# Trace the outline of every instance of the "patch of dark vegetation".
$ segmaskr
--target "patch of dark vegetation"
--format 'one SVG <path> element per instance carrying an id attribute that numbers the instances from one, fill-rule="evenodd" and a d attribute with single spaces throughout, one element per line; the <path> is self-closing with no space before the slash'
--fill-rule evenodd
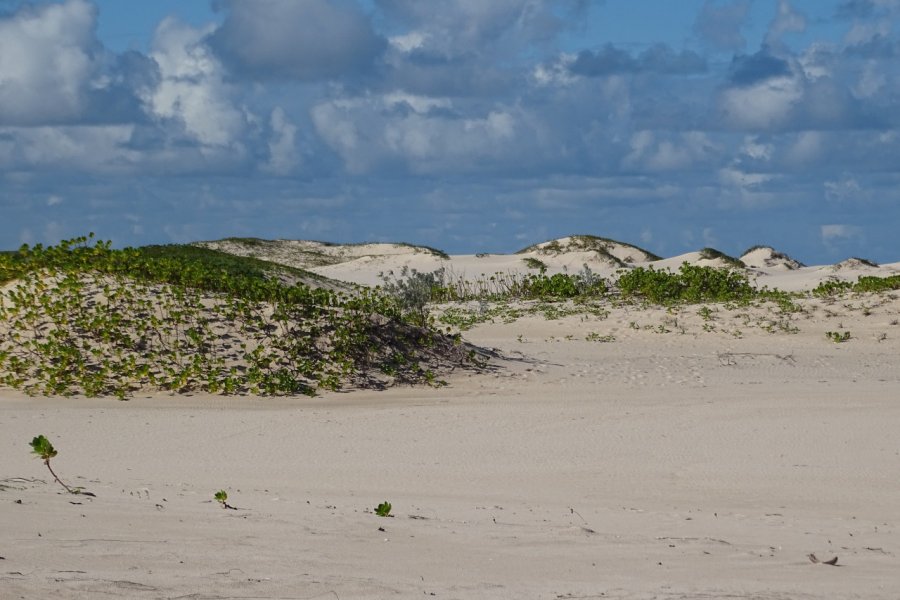
<path id="1" fill-rule="evenodd" d="M 864 276 L 860 276 L 855 283 L 849 281 L 831 280 L 823 282 L 812 290 L 813 295 L 821 297 L 834 297 L 848 292 L 861 293 L 876 293 L 900 290 L 900 275 L 886 276 L 888 277 Z"/>
<path id="2" fill-rule="evenodd" d="M 718 259 L 723 261 L 730 266 L 736 268 L 746 268 L 746 264 L 742 261 L 713 248 L 708 247 L 700 250 L 700 254 L 701 258 L 709 260 L 714 260 Z"/>

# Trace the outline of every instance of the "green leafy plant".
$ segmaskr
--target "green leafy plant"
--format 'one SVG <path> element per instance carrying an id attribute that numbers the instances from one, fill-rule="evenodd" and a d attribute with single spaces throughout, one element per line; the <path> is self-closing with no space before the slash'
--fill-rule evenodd
<path id="1" fill-rule="evenodd" d="M 390 502 L 384 501 L 377 506 L 374 511 L 377 516 L 384 517 L 390 517 L 392 506 Z"/>
<path id="2" fill-rule="evenodd" d="M 676 273 L 650 268 L 639 267 L 623 272 L 616 283 L 624 298 L 637 297 L 656 304 L 696 303 L 712 301 L 747 301 L 757 294 L 743 273 L 732 269 L 691 265 L 685 262 Z"/>
<path id="3" fill-rule="evenodd" d="M 826 337 L 835 343 L 842 343 L 851 340 L 851 335 L 850 331 L 839 332 L 831 331 L 827 331 L 825 334 Z"/>
<path id="4" fill-rule="evenodd" d="M 50 459 L 57 456 L 58 452 L 44 435 L 40 435 L 33 438 L 30 444 L 33 453 L 44 462 L 54 479 L 58 483 L 70 494 L 80 494 L 90 496 L 94 496 L 94 494 L 85 491 L 81 488 L 72 488 L 65 484 L 55 473 L 50 464 Z"/>
<path id="5" fill-rule="evenodd" d="M 225 490 L 220 490 L 214 493 L 214 498 L 220 505 L 224 509 L 238 510 L 233 506 L 229 505 L 227 501 L 228 495 Z"/>

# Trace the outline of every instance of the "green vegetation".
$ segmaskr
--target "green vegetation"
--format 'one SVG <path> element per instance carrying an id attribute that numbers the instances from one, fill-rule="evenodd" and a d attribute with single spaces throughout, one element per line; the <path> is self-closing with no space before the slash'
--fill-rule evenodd
<path id="1" fill-rule="evenodd" d="M 547 265 L 542 261 L 536 258 L 530 257 L 526 257 L 522 259 L 526 266 L 530 269 L 540 270 L 542 273 L 546 271 Z"/>
<path id="2" fill-rule="evenodd" d="M 225 490 L 220 490 L 214 493 L 214 500 L 220 504 L 223 509 L 238 510 L 233 506 L 229 505 L 227 501 L 228 495 Z"/>
<path id="3" fill-rule="evenodd" d="M 848 341 L 851 339 L 851 334 L 848 330 L 842 333 L 840 332 L 827 331 L 825 334 L 826 338 L 827 338 L 835 343 L 840 343 Z"/>
<path id="4" fill-rule="evenodd" d="M 812 290 L 813 295 L 826 298 L 832 298 L 843 294 L 847 292 L 862 293 L 876 293 L 888 291 L 892 291 L 900 289 L 900 275 L 894 275 L 886 277 L 866 276 L 859 276 L 857 282 L 853 283 L 849 281 L 831 280 L 823 282 Z"/>
<path id="5" fill-rule="evenodd" d="M 744 274 L 734 270 L 695 266 L 684 262 L 677 273 L 640 267 L 624 272 L 617 281 L 617 285 L 624 298 L 638 297 L 657 304 L 745 301 L 750 299 L 758 293 L 749 283 Z"/>
<path id="6" fill-rule="evenodd" d="M 392 509 L 392 504 L 386 501 L 379 504 L 374 510 L 375 514 L 380 517 L 389 517 Z"/>
<path id="7" fill-rule="evenodd" d="M 62 482 L 53 470 L 50 464 L 50 459 L 58 455 L 58 453 L 49 440 L 44 435 L 40 435 L 33 438 L 30 444 L 33 454 L 42 459 L 44 463 L 57 483 L 59 483 L 69 494 L 78 494 L 94 496 L 91 492 L 84 492 L 82 488 L 72 488 Z"/>
<path id="8" fill-rule="evenodd" d="M 314 394 L 317 389 L 337 389 L 345 385 L 384 385 L 386 378 L 398 382 L 436 383 L 434 368 L 477 364 L 472 353 L 455 338 L 448 337 L 408 317 L 396 300 L 376 292 L 362 291 L 352 296 L 301 285 L 287 285 L 266 275 L 264 263 L 193 247 L 112 250 L 108 243 L 89 244 L 90 238 L 77 238 L 49 248 L 23 246 L 17 253 L 0 255 L 0 280 L 18 280 L 0 299 L 0 383 L 34 394 L 59 395 L 114 395 L 123 399 L 137 390 L 202 391 L 213 393 Z"/>
<path id="9" fill-rule="evenodd" d="M 742 261 L 713 248 L 706 247 L 700 250 L 700 256 L 704 259 L 711 260 L 720 259 L 730 266 L 736 268 L 744 268 L 747 266 Z"/>

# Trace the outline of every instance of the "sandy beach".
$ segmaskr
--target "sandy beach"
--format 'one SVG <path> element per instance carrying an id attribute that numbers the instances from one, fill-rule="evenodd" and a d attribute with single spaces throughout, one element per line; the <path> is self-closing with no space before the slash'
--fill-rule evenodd
<path id="1" fill-rule="evenodd" d="M 900 597 L 900 373 L 900 300 L 889 294 L 833 303 L 809 298 L 791 319 L 791 333 L 767 325 L 772 307 L 737 308 L 712 305 L 704 317 L 695 305 L 671 309 L 610 305 L 607 315 L 573 314 L 554 319 L 532 314 L 508 323 L 499 318 L 464 332 L 467 341 L 501 354 L 490 373 L 451 373 L 444 388 L 398 386 L 385 391 L 328 392 L 314 398 L 136 395 L 133 399 L 31 398 L 7 389 L 0 394 L 0 596 L 4 598 L 445 598 L 800 599 Z M 95 493 L 95 497 L 67 495 L 29 450 L 28 442 L 39 433 L 49 437 L 60 453 L 51 463 L 63 481 Z M 829 330 L 852 331 L 850 340 L 836 344 L 824 335 Z M 236 510 L 222 509 L 212 498 L 222 488 Z M 381 518 L 372 511 L 383 500 L 392 503 L 391 517 Z"/>

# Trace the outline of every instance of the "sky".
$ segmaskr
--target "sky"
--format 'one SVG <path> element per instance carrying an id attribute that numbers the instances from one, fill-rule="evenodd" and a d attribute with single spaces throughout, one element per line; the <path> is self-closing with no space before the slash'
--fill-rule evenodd
<path id="1" fill-rule="evenodd" d="M 118 247 L 239 237 L 311 239 L 335 242 L 391 241 L 424 244 L 452 253 L 513 252 L 531 244 L 572 234 L 592 234 L 632 243 L 667 257 L 711 246 L 734 256 L 757 244 L 769 245 L 808 264 L 828 264 L 854 256 L 885 263 L 900 258 L 900 0 L 153 0 L 0 0 L 0 248 L 59 241 L 93 232 Z"/>

